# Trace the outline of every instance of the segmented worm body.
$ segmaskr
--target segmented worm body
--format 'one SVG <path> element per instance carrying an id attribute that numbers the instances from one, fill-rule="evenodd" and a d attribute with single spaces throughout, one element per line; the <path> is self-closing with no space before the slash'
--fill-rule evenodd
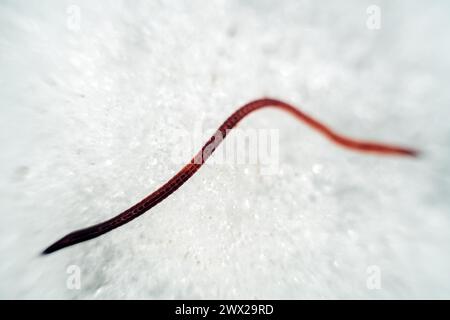
<path id="1" fill-rule="evenodd" d="M 138 203 L 116 216 L 108 220 L 87 228 L 75 231 L 65 236 L 44 250 L 42 254 L 48 254 L 58 250 L 99 236 L 127 223 L 141 215 L 165 199 L 179 188 L 191 177 L 196 173 L 228 134 L 230 130 L 236 126 L 242 119 L 252 112 L 265 107 L 272 107 L 280 109 L 287 112 L 305 123 L 325 136 L 333 142 L 343 147 L 357 151 L 364 152 L 369 152 L 388 155 L 413 156 L 417 155 L 416 151 L 412 149 L 366 141 L 355 140 L 336 133 L 329 128 L 298 109 L 287 103 L 278 100 L 267 98 L 263 98 L 246 104 L 233 113 L 219 128 L 187 165 L 186 165 L 172 178 L 162 186 Z"/>

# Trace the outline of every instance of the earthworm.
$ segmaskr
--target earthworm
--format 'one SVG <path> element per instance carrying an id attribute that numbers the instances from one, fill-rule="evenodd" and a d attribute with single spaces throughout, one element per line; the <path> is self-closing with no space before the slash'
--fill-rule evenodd
<path id="1" fill-rule="evenodd" d="M 413 149 L 367 141 L 356 140 L 337 133 L 318 121 L 291 105 L 279 100 L 268 98 L 263 98 L 245 104 L 236 111 L 220 126 L 216 132 L 206 143 L 187 165 L 186 165 L 173 177 L 158 189 L 142 200 L 138 203 L 116 216 L 106 221 L 100 223 L 68 234 L 45 249 L 42 254 L 48 254 L 58 250 L 99 236 L 127 223 L 141 215 L 161 202 L 183 185 L 187 180 L 195 174 L 215 150 L 227 135 L 231 129 L 235 127 L 242 119 L 252 112 L 265 107 L 274 107 L 282 110 L 301 120 L 336 144 L 355 151 L 375 153 L 384 155 L 417 156 L 418 152 Z"/>

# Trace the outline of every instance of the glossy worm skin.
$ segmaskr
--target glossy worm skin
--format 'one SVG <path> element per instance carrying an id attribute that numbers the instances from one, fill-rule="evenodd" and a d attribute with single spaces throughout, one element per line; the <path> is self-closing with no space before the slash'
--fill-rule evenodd
<path id="1" fill-rule="evenodd" d="M 179 188 L 191 177 L 196 173 L 227 135 L 231 129 L 235 127 L 242 119 L 252 112 L 265 107 L 272 107 L 277 108 L 289 113 L 324 135 L 333 142 L 343 147 L 357 151 L 375 153 L 384 155 L 417 156 L 418 152 L 411 149 L 390 145 L 366 141 L 355 140 L 336 133 L 326 126 L 289 104 L 276 99 L 264 98 L 246 104 L 233 113 L 219 128 L 213 136 L 206 143 L 193 159 L 186 165 L 172 178 L 162 186 L 138 203 L 116 216 L 106 221 L 87 228 L 75 231 L 65 236 L 44 250 L 42 254 L 48 254 L 58 250 L 99 236 L 127 223 L 141 215 L 165 199 Z"/>

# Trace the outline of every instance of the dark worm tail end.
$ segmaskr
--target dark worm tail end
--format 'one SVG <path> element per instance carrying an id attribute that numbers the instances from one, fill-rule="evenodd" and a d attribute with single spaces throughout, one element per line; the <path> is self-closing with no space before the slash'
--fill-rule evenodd
<path id="1" fill-rule="evenodd" d="M 63 248 L 64 246 L 65 245 L 61 245 L 60 241 L 57 241 L 57 242 L 53 244 L 40 253 L 43 255 L 46 255 Z"/>
<path id="2" fill-rule="evenodd" d="M 63 238 L 54 243 L 48 247 L 40 254 L 45 255 L 46 255 L 56 251 L 63 248 L 67 246 L 67 244 L 65 245 L 66 240 L 67 236 Z"/>
<path id="3" fill-rule="evenodd" d="M 99 234 L 98 230 L 98 226 L 91 227 L 72 232 L 72 233 L 68 234 L 45 249 L 41 254 L 46 255 L 54 252 L 77 243 L 97 237 Z"/>

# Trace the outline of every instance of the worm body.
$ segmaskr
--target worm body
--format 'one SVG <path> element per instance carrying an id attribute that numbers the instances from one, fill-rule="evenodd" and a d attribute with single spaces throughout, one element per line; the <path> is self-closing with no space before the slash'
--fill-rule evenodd
<path id="1" fill-rule="evenodd" d="M 99 236 L 127 223 L 141 215 L 165 199 L 179 188 L 191 177 L 195 174 L 206 161 L 225 138 L 230 130 L 236 126 L 242 119 L 252 112 L 265 107 L 272 107 L 280 109 L 287 112 L 319 132 L 338 145 L 355 151 L 377 153 L 377 154 L 407 156 L 417 156 L 417 151 L 407 148 L 384 144 L 366 141 L 356 140 L 346 137 L 335 132 L 323 124 L 289 104 L 276 99 L 264 98 L 246 104 L 233 113 L 219 128 L 187 165 L 184 166 L 178 173 L 162 186 L 138 203 L 116 216 L 106 221 L 100 223 L 68 234 L 44 250 L 42 254 L 48 254 L 58 250 Z"/>

